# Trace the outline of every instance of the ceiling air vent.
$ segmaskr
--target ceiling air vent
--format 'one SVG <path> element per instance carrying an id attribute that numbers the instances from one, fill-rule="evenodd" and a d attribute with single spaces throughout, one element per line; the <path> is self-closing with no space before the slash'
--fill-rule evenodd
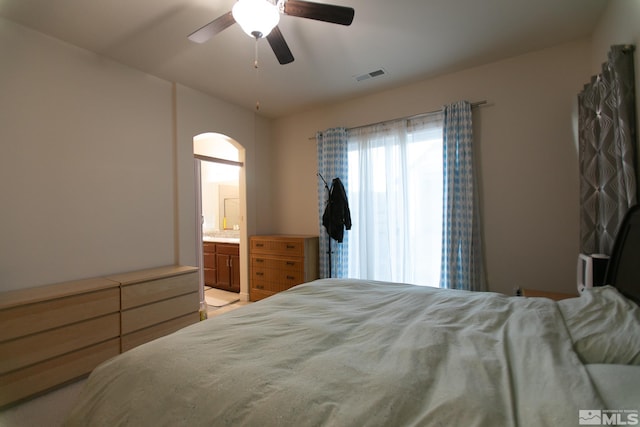
<path id="1" fill-rule="evenodd" d="M 382 68 L 363 74 L 355 76 L 356 81 L 359 82 L 374 78 L 380 77 L 385 75 L 388 73 Z"/>

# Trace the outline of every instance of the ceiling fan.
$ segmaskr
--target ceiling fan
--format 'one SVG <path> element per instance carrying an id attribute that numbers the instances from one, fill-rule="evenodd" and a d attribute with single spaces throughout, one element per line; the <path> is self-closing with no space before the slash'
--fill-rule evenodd
<path id="1" fill-rule="evenodd" d="M 348 26 L 352 23 L 354 16 L 354 8 L 296 0 L 238 0 L 234 5 L 231 11 L 221 16 L 197 30 L 188 36 L 189 40 L 199 43 L 205 42 L 220 32 L 237 22 L 247 34 L 257 39 L 265 37 L 269 43 L 280 64 L 286 64 L 292 62 L 294 58 L 282 34 L 277 26 L 280 14 L 311 19 Z"/>

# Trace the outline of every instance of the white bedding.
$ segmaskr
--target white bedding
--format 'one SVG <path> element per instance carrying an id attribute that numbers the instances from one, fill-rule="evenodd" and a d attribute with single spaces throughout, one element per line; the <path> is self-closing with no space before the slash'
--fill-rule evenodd
<path id="1" fill-rule="evenodd" d="M 605 405 L 604 409 L 619 410 L 632 410 L 640 412 L 640 366 L 630 365 L 608 364 L 588 364 L 586 366 L 594 384 L 602 397 Z"/>
<path id="2" fill-rule="evenodd" d="M 545 426 L 578 426 L 578 410 L 606 407 L 574 348 L 558 304 L 548 299 L 509 297 L 491 293 L 475 293 L 379 282 L 329 279 L 301 285 L 262 301 L 200 323 L 127 352 L 103 364 L 90 375 L 80 401 L 66 424 L 70 426 L 215 426 Z"/>
<path id="3" fill-rule="evenodd" d="M 563 300 L 558 302 L 562 314 L 574 344 L 574 348 L 584 363 L 589 364 L 607 364 L 640 365 L 640 308 L 636 304 L 622 296 L 616 289 L 610 286 L 604 286 L 590 289 L 583 293 L 581 297 Z"/>

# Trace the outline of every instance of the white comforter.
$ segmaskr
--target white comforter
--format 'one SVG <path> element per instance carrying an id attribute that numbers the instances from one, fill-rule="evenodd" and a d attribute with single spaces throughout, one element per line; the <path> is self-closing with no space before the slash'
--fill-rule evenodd
<path id="1" fill-rule="evenodd" d="M 91 374 L 80 401 L 68 420 L 68 426 L 429 426 L 578 426 L 578 409 L 603 409 L 603 404 L 575 350 L 557 304 L 551 300 L 507 297 L 498 294 L 455 291 L 380 282 L 328 279 L 302 285 L 262 301 L 200 323 L 127 352 L 103 364 Z"/>

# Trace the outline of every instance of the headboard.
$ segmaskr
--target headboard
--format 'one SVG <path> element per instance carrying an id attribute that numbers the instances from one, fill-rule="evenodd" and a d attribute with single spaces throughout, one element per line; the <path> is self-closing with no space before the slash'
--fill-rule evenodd
<path id="1" fill-rule="evenodd" d="M 605 283 L 616 287 L 625 296 L 640 306 L 640 205 L 635 205 L 629 209 L 624 218 L 618 231 L 607 270 Z"/>

